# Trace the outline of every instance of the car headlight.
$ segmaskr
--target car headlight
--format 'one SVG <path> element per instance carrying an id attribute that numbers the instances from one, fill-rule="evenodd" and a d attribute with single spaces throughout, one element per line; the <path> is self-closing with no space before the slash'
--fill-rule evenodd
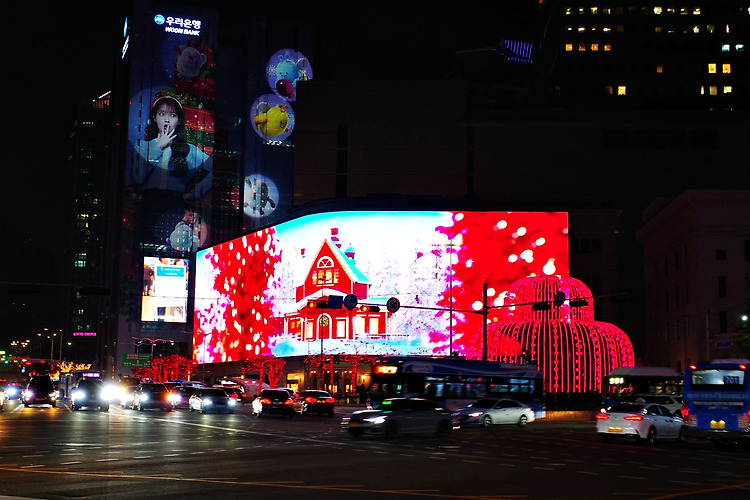
<path id="1" fill-rule="evenodd" d="M 230 398 L 228 401 L 228 405 L 231 406 L 235 406 L 237 403 L 238 402 L 234 399 Z"/>
<path id="2" fill-rule="evenodd" d="M 204 405 L 208 405 L 207 406 L 212 404 L 212 402 L 210 398 L 204 398 L 202 401 Z"/>
<path id="3" fill-rule="evenodd" d="M 383 416 L 375 416 L 377 417 L 372 417 L 364 418 L 364 421 L 366 421 L 375 425 L 379 425 L 384 423 L 387 417 Z"/>
<path id="4" fill-rule="evenodd" d="M 469 413 L 469 416 L 475 418 L 479 417 L 483 415 L 483 412 L 479 411 L 481 412 L 475 412 Z"/>
<path id="5" fill-rule="evenodd" d="M 86 395 L 86 393 L 82 390 L 76 390 L 71 394 L 73 401 L 85 399 Z"/>
<path id="6" fill-rule="evenodd" d="M 149 398 L 148 394 L 143 393 L 145 394 L 139 394 L 139 401 L 147 401 Z"/>
<path id="7" fill-rule="evenodd" d="M 181 399 L 180 395 L 176 394 L 172 394 L 170 393 L 167 398 L 168 400 L 174 404 L 180 403 Z"/>
<path id="8" fill-rule="evenodd" d="M 53 391 L 55 392 L 49 393 L 49 397 L 52 399 L 56 399 L 58 394 L 57 391 Z"/>

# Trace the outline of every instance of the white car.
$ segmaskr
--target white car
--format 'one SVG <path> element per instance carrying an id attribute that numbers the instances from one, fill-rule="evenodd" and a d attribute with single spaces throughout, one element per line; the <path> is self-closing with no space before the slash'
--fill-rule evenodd
<path id="1" fill-rule="evenodd" d="M 452 414 L 457 418 L 460 425 L 478 424 L 485 428 L 501 424 L 513 424 L 523 428 L 526 424 L 535 420 L 535 413 L 533 409 L 526 405 L 512 399 L 502 399 L 484 398 L 473 402 L 466 407 L 457 410 Z"/>
<path id="2" fill-rule="evenodd" d="M 619 403 L 606 410 L 602 410 L 596 417 L 597 432 L 601 439 L 606 442 L 615 437 L 626 437 L 638 440 L 644 440 L 651 444 L 660 439 L 675 439 L 682 443 L 686 440 L 683 430 L 683 419 L 670 411 L 667 407 L 657 404 L 629 403 Z"/>

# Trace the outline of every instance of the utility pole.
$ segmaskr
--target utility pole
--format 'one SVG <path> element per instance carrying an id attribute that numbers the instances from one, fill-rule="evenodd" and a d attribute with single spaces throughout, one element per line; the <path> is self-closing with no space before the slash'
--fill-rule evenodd
<path id="1" fill-rule="evenodd" d="M 487 302 L 488 296 L 488 287 L 487 283 L 483 283 L 483 290 L 482 313 L 482 357 L 482 361 L 487 361 L 488 354 L 487 337 L 487 327 L 488 315 L 489 307 Z"/>

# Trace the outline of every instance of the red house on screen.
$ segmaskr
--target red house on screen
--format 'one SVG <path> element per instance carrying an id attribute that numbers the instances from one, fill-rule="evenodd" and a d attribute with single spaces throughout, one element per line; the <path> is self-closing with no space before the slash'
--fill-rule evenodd
<path id="1" fill-rule="evenodd" d="M 352 247 L 343 252 L 334 228 L 331 239 L 325 239 L 311 261 L 303 283 L 296 287 L 296 311 L 285 315 L 285 330 L 303 341 L 309 341 L 331 339 L 348 340 L 382 338 L 387 337 L 389 315 L 382 299 L 370 298 L 368 294 L 371 283 L 363 273 L 357 268 Z M 344 297 L 351 294 L 357 296 L 358 306 L 351 310 L 344 307 L 339 309 L 310 307 L 311 303 L 326 301 L 332 296 Z M 367 311 L 363 304 L 374 304 L 382 303 L 379 312 Z"/>

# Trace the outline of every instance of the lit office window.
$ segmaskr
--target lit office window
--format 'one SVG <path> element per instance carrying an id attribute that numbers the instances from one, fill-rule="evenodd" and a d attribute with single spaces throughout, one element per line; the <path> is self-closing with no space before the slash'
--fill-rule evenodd
<path id="1" fill-rule="evenodd" d="M 710 86 L 709 89 L 709 94 L 714 96 L 717 95 L 718 95 L 718 90 L 717 86 Z"/>
<path id="2" fill-rule="evenodd" d="M 611 30 L 612 29 L 608 26 L 604 26 L 602 29 L 603 32 L 610 32 Z"/>
<path id="3" fill-rule="evenodd" d="M 727 74 L 731 73 L 731 64 L 729 63 L 725 63 L 723 64 L 722 65 L 722 73 Z"/>
<path id="4" fill-rule="evenodd" d="M 708 73 L 711 74 L 715 74 L 717 71 L 717 65 L 714 63 L 709 63 L 708 66 Z"/>
<path id="5" fill-rule="evenodd" d="M 668 7 L 666 10 L 667 13 L 670 14 L 675 14 L 676 11 L 675 8 L 671 7 Z"/>
<path id="6" fill-rule="evenodd" d="M 611 8 L 609 7 L 603 7 L 602 9 L 602 13 L 608 15 L 612 14 L 611 13 Z"/>
<path id="7" fill-rule="evenodd" d="M 578 45 L 578 51 L 586 51 L 586 45 L 582 43 Z"/>
<path id="8" fill-rule="evenodd" d="M 663 66 L 662 64 L 658 64 L 656 67 L 656 72 L 659 73 L 663 73 L 664 71 Z"/>
<path id="9" fill-rule="evenodd" d="M 725 31 L 728 35 L 730 32 L 730 26 L 727 24 L 725 27 Z"/>
<path id="10" fill-rule="evenodd" d="M 724 94 L 728 94 L 732 93 L 732 86 L 724 86 L 723 88 L 723 92 Z"/>
<path id="11" fill-rule="evenodd" d="M 706 31 L 709 33 L 714 33 L 715 29 L 714 25 L 710 25 L 710 24 L 706 26 Z"/>
<path id="12" fill-rule="evenodd" d="M 701 14 L 701 10 L 700 7 L 694 7 L 693 10 L 693 15 L 699 15 Z"/>
<path id="13" fill-rule="evenodd" d="M 663 27 L 661 26 L 655 26 L 654 31 L 657 33 L 661 33 L 663 31 Z"/>
<path id="14" fill-rule="evenodd" d="M 618 86 L 618 95 L 626 95 L 626 86 L 622 85 Z"/>
<path id="15" fill-rule="evenodd" d="M 595 25 L 593 25 L 588 29 L 593 32 L 597 31 L 598 27 Z"/>
<path id="16" fill-rule="evenodd" d="M 605 90 L 608 95 L 613 95 L 614 93 L 614 91 L 613 86 L 607 86 L 606 85 Z"/>
<path id="17" fill-rule="evenodd" d="M 653 10 L 654 14 L 661 15 L 663 11 L 662 7 L 658 6 L 655 6 Z"/>
<path id="18" fill-rule="evenodd" d="M 723 44 L 722 47 L 722 52 L 730 52 L 731 49 L 730 44 Z"/>
<path id="19" fill-rule="evenodd" d="M 699 34 L 700 32 L 700 26 L 698 25 L 694 25 L 692 31 L 694 34 Z"/>
<path id="20" fill-rule="evenodd" d="M 578 14 L 582 15 L 585 14 L 585 8 L 583 7 L 579 7 L 578 10 Z"/>
<path id="21" fill-rule="evenodd" d="M 566 7 L 565 10 L 565 14 L 568 15 L 572 14 L 573 12 L 573 11 L 572 7 Z"/>
<path id="22" fill-rule="evenodd" d="M 590 49 L 592 51 L 598 51 L 599 49 L 599 48 L 598 44 L 594 43 L 592 43 Z"/>
<path id="23" fill-rule="evenodd" d="M 705 95 L 705 86 L 701 86 L 700 89 L 700 95 Z"/>
<path id="24" fill-rule="evenodd" d="M 612 48 L 611 44 L 605 44 L 604 47 L 604 51 L 611 51 L 612 49 Z"/>
<path id="25" fill-rule="evenodd" d="M 680 14 L 683 15 L 687 15 L 689 12 L 687 7 L 681 7 L 680 10 Z"/>
<path id="26" fill-rule="evenodd" d="M 565 46 L 565 50 L 568 51 L 573 51 L 573 44 L 569 43 L 568 42 Z"/>
<path id="27" fill-rule="evenodd" d="M 573 27 L 571 26 L 566 26 L 566 31 L 571 32 L 573 31 Z"/>
<path id="28" fill-rule="evenodd" d="M 598 12 L 598 8 L 595 6 L 594 6 L 590 8 L 590 13 L 593 14 L 597 14 Z"/>
<path id="29" fill-rule="evenodd" d="M 586 30 L 584 26 L 579 26 L 577 29 L 577 30 L 580 34 L 580 32 L 585 32 Z"/>
<path id="30" fill-rule="evenodd" d="M 735 45 L 735 50 L 739 52 L 744 52 L 744 44 L 739 44 Z"/>

